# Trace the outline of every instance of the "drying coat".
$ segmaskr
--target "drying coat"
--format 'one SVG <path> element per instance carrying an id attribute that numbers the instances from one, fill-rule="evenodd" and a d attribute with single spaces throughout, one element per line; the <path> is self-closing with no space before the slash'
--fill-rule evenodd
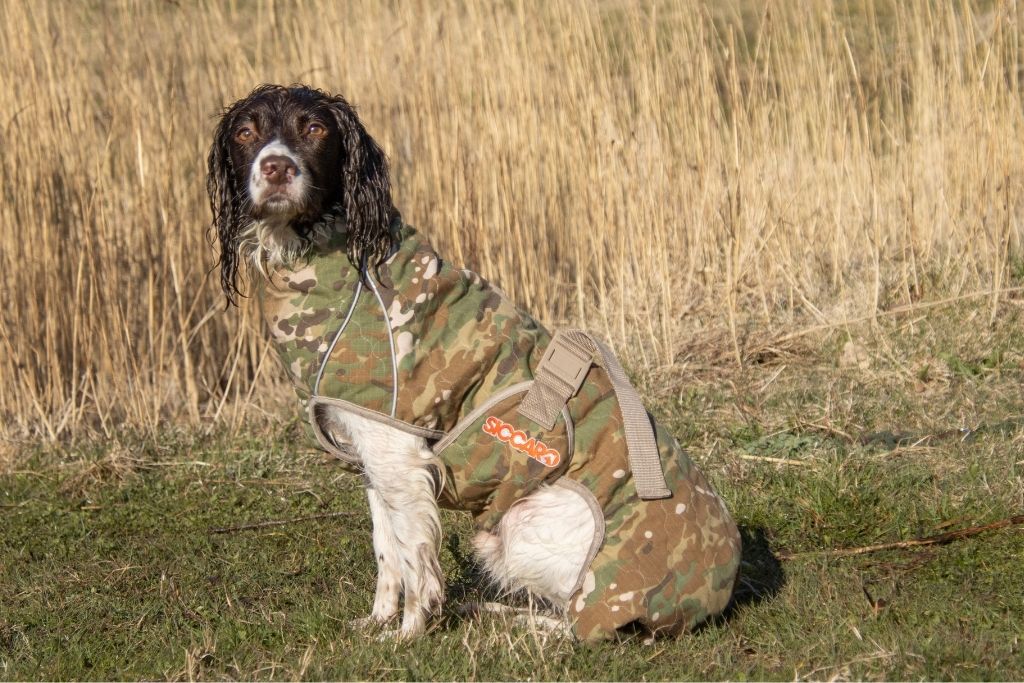
<path id="1" fill-rule="evenodd" d="M 596 533 L 568 609 L 577 636 L 584 639 L 611 638 L 618 628 L 636 620 L 652 630 L 676 632 L 690 627 L 725 608 L 733 589 L 740 557 L 739 534 L 723 503 L 671 435 L 652 422 L 611 352 L 587 333 L 572 329 L 553 336 L 477 274 L 451 267 L 410 227 L 402 225 L 400 248 L 374 273 L 361 278 L 345 256 L 345 233 L 337 228 L 294 265 L 275 269 L 262 293 L 264 314 L 321 447 L 358 467 L 359 459 L 346 444 L 336 442 L 323 426 L 325 409 L 346 410 L 427 439 L 444 471 L 438 500 L 443 506 L 473 512 L 478 528 L 491 531 L 511 505 L 544 484 L 566 487 L 584 497 L 594 514 Z"/>

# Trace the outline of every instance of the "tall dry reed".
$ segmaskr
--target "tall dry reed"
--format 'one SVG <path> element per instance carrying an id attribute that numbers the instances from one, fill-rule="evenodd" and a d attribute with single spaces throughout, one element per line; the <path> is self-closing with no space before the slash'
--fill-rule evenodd
<path id="1" fill-rule="evenodd" d="M 1024 163 L 1021 99 L 1021 10 L 1017 2 L 890 0 L 641 3 L 426 1 L 68 2 L 0 2 L 0 188 L 0 274 L 4 295 L 0 333 L 0 436 L 13 441 L 110 435 L 125 427 L 154 432 L 167 424 L 242 425 L 279 410 L 288 393 L 252 305 L 224 312 L 206 232 L 205 157 L 216 111 L 260 82 L 305 82 L 349 96 L 391 158 L 402 213 L 456 260 L 489 276 L 548 323 L 580 322 L 610 336 L 633 366 L 656 369 L 684 362 L 696 339 L 715 340 L 722 362 L 744 362 L 759 346 L 752 341 L 922 300 L 982 290 L 985 310 L 994 316 L 1020 256 Z"/>

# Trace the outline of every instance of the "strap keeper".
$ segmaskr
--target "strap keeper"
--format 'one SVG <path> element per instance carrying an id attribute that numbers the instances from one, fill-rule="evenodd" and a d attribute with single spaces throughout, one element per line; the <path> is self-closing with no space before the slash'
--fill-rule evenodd
<path id="1" fill-rule="evenodd" d="M 562 382 L 565 386 L 570 398 L 576 394 L 581 386 L 592 364 L 592 355 L 563 343 L 564 339 L 558 336 L 562 333 L 557 333 L 545 352 L 538 367 L 538 374 L 548 373 Z"/>
<path id="2" fill-rule="evenodd" d="M 534 383 L 519 405 L 517 412 L 548 430 L 553 428 L 558 416 L 567 403 L 579 390 L 593 362 L 593 348 L 579 343 L 564 331 L 559 331 L 552 338 L 537 367 Z"/>

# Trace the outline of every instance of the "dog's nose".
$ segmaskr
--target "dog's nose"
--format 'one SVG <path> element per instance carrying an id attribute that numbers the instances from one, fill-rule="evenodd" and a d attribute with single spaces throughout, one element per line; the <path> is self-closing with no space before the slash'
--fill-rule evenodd
<path id="1" fill-rule="evenodd" d="M 281 155 L 269 155 L 261 162 L 261 171 L 263 176 L 269 183 L 277 185 L 286 183 L 296 175 L 297 167 L 295 163 L 291 158 Z"/>

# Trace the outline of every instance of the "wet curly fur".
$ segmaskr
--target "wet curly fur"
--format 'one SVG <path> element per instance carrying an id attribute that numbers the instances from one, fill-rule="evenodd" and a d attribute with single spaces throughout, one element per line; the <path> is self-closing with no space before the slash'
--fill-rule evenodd
<path id="1" fill-rule="evenodd" d="M 236 303 L 235 297 L 241 294 L 238 284 L 240 259 L 246 259 L 259 245 L 260 239 L 246 239 L 253 234 L 255 223 L 263 217 L 247 191 L 248 176 L 254 159 L 253 146 L 233 144 L 237 128 L 246 122 L 265 125 L 276 119 L 297 131 L 304 122 L 316 118 L 334 127 L 324 141 L 325 149 L 312 149 L 308 157 L 312 182 L 303 206 L 289 223 L 301 245 L 309 241 L 309 228 L 321 219 L 326 207 L 337 207 L 351 237 L 347 252 L 351 264 L 361 270 L 378 265 L 394 248 L 397 238 L 389 229 L 398 213 L 392 202 L 388 164 L 384 153 L 365 129 L 352 106 L 342 97 L 303 86 L 268 85 L 255 88 L 250 94 L 227 107 L 221 116 L 209 154 L 207 186 L 213 218 L 212 228 L 220 245 L 221 288 L 229 302 Z"/>

